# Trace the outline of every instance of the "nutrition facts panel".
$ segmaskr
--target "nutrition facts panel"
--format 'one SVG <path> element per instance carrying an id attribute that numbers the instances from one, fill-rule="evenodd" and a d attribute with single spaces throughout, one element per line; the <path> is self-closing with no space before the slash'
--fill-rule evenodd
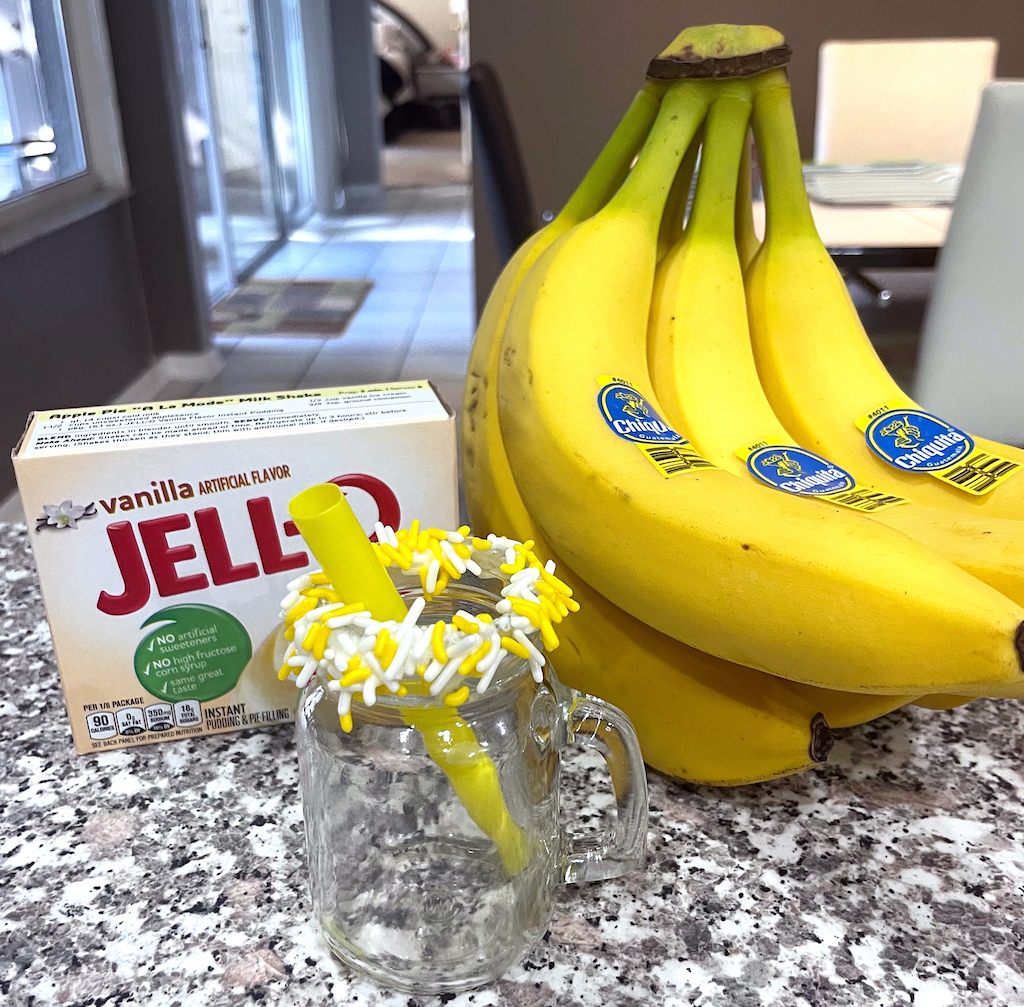
<path id="1" fill-rule="evenodd" d="M 95 741 L 106 740 L 117 736 L 132 737 L 148 732 L 155 734 L 169 731 L 176 727 L 194 727 L 202 723 L 202 712 L 200 703 L 194 700 L 186 700 L 172 704 L 159 702 L 143 706 L 128 706 L 115 709 L 89 712 L 86 716 L 86 723 L 90 739 Z"/>
<path id="2" fill-rule="evenodd" d="M 23 457 L 53 452 L 109 450 L 113 447 L 146 444 L 172 444 L 289 431 L 379 425 L 446 418 L 449 414 L 428 382 L 401 382 L 357 388 L 340 388 L 250 395 L 48 412 L 36 414 L 17 455 Z"/>

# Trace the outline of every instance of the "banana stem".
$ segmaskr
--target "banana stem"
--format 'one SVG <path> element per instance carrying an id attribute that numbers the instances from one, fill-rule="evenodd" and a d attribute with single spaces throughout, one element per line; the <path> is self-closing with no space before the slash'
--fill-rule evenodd
<path id="1" fill-rule="evenodd" d="M 634 98 L 626 113 L 589 170 L 558 216 L 560 222 L 571 226 L 591 217 L 602 208 L 620 186 L 628 173 L 633 156 L 639 149 L 655 120 L 666 86 L 662 81 L 648 81 Z"/>
<path id="2" fill-rule="evenodd" d="M 705 117 L 710 97 L 708 88 L 703 82 L 683 81 L 670 87 L 662 101 L 661 108 L 633 169 L 603 211 L 611 214 L 628 213 L 642 218 L 649 227 L 652 245 L 656 241 L 667 196 L 684 155 Z"/>
<path id="3" fill-rule="evenodd" d="M 682 235 L 688 201 L 704 133 L 703 126 L 698 130 L 686 151 L 668 195 L 659 232 L 658 243 L 658 256 L 659 262 Z"/>
<path id="4" fill-rule="evenodd" d="M 705 140 L 695 199 L 687 229 L 687 240 L 708 239 L 733 244 L 735 240 L 735 212 L 737 183 L 751 110 L 751 101 L 747 95 L 729 94 L 716 99 L 709 110 L 705 126 Z"/>
<path id="5" fill-rule="evenodd" d="M 798 140 L 789 83 L 784 70 L 772 70 L 760 79 L 754 102 L 753 125 L 765 192 L 766 214 L 766 239 L 817 235 L 804 184 Z"/>
<path id="6" fill-rule="evenodd" d="M 755 257 L 760 246 L 760 241 L 755 232 L 752 208 L 752 163 L 751 140 L 749 133 L 744 140 L 737 187 L 735 219 L 735 238 L 741 266 L 744 272 Z"/>

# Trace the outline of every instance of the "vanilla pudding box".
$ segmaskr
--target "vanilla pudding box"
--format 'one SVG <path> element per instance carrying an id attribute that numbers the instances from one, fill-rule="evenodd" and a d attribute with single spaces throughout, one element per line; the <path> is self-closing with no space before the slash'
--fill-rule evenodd
<path id="1" fill-rule="evenodd" d="M 291 721 L 297 693 L 293 683 L 278 681 L 274 650 L 279 648 L 280 603 L 290 581 L 315 568 L 315 561 L 288 517 L 288 500 L 310 485 L 331 481 L 340 485 L 369 535 L 377 521 L 395 528 L 417 517 L 425 524 L 449 529 L 459 525 L 454 418 L 427 381 L 40 412 L 32 414 L 13 459 L 76 747 L 81 753 Z"/>

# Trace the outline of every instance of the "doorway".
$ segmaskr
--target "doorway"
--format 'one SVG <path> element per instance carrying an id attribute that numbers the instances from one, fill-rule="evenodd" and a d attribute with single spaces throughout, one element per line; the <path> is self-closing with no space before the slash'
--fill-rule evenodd
<path id="1" fill-rule="evenodd" d="M 208 297 L 212 304 L 252 274 L 313 211 L 313 178 L 308 90 L 299 0 L 172 0 L 177 68 L 182 88 L 184 129 L 189 162 L 197 238 L 202 251 Z"/>

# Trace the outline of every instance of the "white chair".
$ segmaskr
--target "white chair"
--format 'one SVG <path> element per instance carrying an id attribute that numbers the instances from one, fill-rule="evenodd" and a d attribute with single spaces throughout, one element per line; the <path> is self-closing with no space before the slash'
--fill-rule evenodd
<path id="1" fill-rule="evenodd" d="M 991 82 L 984 90 L 979 115 L 924 323 L 915 386 L 916 396 L 924 407 L 967 430 L 1005 442 L 1024 446 L 1024 80 Z"/>
<path id="2" fill-rule="evenodd" d="M 993 78 L 998 45 L 994 39 L 941 39 L 933 40 L 829 41 L 820 47 L 814 155 L 817 163 L 860 164 L 891 160 L 918 160 L 934 162 L 962 162 L 969 144 L 981 89 Z"/>

